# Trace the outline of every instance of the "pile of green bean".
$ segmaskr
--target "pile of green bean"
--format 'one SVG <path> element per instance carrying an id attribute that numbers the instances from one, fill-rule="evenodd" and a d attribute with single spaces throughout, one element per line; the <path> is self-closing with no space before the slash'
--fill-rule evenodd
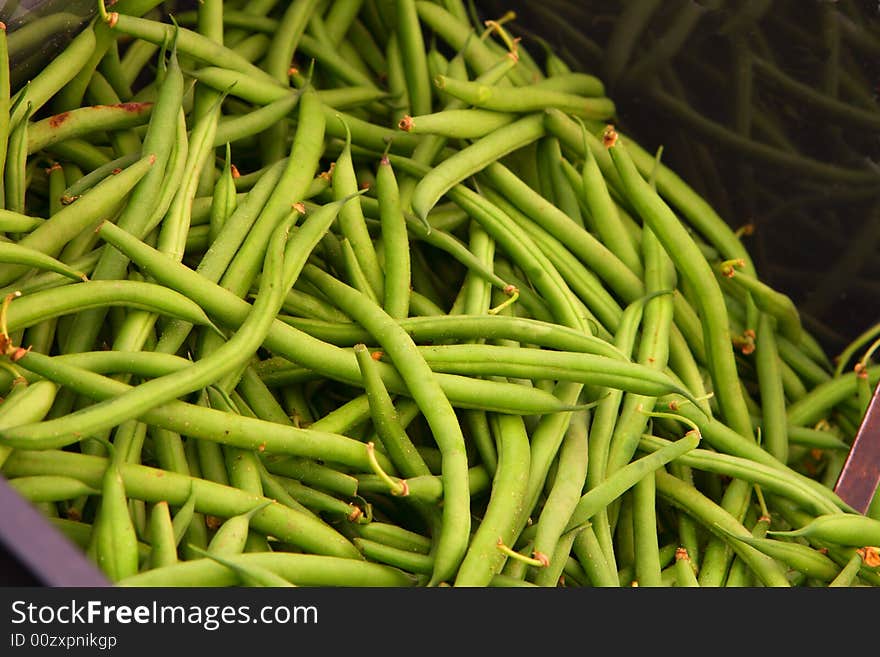
<path id="1" fill-rule="evenodd" d="M 598 77 L 569 69 L 551 52 L 538 59 L 504 27 L 509 15 L 475 25 L 462 2 L 411 0 L 204 1 L 171 14 L 156 0 L 117 0 L 21 89 L 10 89 L 5 31 L 0 30 L 2 182 L 0 463 L 3 476 L 120 586 L 872 586 L 880 583 L 880 504 L 861 515 L 835 495 L 832 488 L 880 372 L 870 359 L 877 345 L 855 344 L 835 365 L 803 325 L 791 298 L 762 282 L 738 234 L 661 160 L 614 127 L 616 108 Z"/>

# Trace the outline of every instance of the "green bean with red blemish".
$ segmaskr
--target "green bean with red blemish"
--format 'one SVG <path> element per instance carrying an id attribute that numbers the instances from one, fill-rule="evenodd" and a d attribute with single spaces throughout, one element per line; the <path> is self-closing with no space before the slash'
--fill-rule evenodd
<path id="1" fill-rule="evenodd" d="M 223 169 L 213 189 L 209 220 L 209 243 L 215 240 L 223 225 L 236 208 L 237 198 L 232 171 L 231 152 L 230 144 L 226 141 L 226 152 Z"/>
<path id="2" fill-rule="evenodd" d="M 700 585 L 697 579 L 692 561 L 686 548 L 681 547 L 676 550 L 675 557 L 675 563 L 676 585 L 679 587 L 699 587 Z"/>
<path id="3" fill-rule="evenodd" d="M 64 113 L 51 116 L 32 123 L 28 128 L 27 139 L 27 153 L 32 154 L 48 148 L 53 144 L 67 139 L 84 136 L 99 131 L 110 130 L 119 130 L 147 124 L 153 108 L 153 102 L 133 102 L 113 105 L 100 105 L 81 107 Z"/>
<path id="4" fill-rule="evenodd" d="M 247 512 L 255 506 L 267 500 L 234 488 L 200 479 L 136 464 L 120 464 L 119 469 L 127 495 L 133 499 L 142 499 L 147 502 L 167 501 L 171 505 L 183 505 L 192 494 L 195 500 L 195 511 L 218 517 L 227 518 Z M 325 523 L 273 502 L 253 517 L 250 521 L 256 530 L 315 553 L 360 560 L 360 553 L 342 536 Z M 10 477 L 24 476 L 37 473 L 73 476 L 93 486 L 100 486 L 107 462 L 106 458 L 60 451 L 17 451 L 4 467 L 4 473 Z"/>

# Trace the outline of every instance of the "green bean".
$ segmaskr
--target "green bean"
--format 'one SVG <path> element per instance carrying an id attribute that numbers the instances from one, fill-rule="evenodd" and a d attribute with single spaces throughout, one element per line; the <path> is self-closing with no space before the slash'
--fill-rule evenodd
<path id="1" fill-rule="evenodd" d="M 9 306 L 8 327 L 12 330 L 29 327 L 48 318 L 91 308 L 115 305 L 147 310 L 185 319 L 200 325 L 211 326 L 211 322 L 199 306 L 182 295 L 154 284 L 135 281 L 90 281 L 39 291 L 22 296 Z"/>
<path id="2" fill-rule="evenodd" d="M 577 533 L 572 547 L 573 551 L 591 584 L 596 587 L 618 587 L 619 583 L 616 571 L 610 565 L 591 526 L 586 526 Z"/>
<path id="3" fill-rule="evenodd" d="M 434 558 L 427 554 L 422 554 L 402 549 L 361 537 L 354 537 L 353 542 L 368 560 L 384 564 L 398 568 L 406 572 L 423 575 L 430 576 L 434 568 Z"/>
<path id="4" fill-rule="evenodd" d="M 232 326 L 239 326 L 246 316 L 249 305 L 245 301 L 207 281 L 204 277 L 183 266 L 176 267 L 166 258 L 156 258 L 156 252 L 110 223 L 104 223 L 99 230 L 100 235 L 116 246 L 124 249 L 127 255 L 136 259 L 156 279 L 175 288 L 186 290 L 186 294 L 197 301 L 222 323 Z M 462 407 L 478 408 L 534 414 L 564 410 L 569 408 L 553 395 L 537 389 L 523 390 L 522 386 L 492 381 L 483 381 L 461 376 L 437 374 L 438 380 L 450 399 Z M 273 325 L 264 344 L 273 351 L 318 372 L 329 374 L 338 380 L 359 384 L 360 379 L 354 354 L 334 347 L 311 337 L 278 320 Z M 397 373 L 382 363 L 383 379 L 390 392 L 405 393 L 407 388 Z"/>
<path id="5" fill-rule="evenodd" d="M 431 83 L 429 77 L 422 32 L 417 11 L 417 3 L 413 0 L 395 0 L 396 33 L 399 41 L 409 100 L 412 112 L 416 114 L 425 114 L 431 111 Z"/>
<path id="6" fill-rule="evenodd" d="M 153 102 L 141 102 L 139 103 L 124 103 L 112 105 L 99 105 L 83 107 L 49 117 L 33 123 L 29 126 L 27 136 L 27 153 L 32 154 L 48 148 L 53 144 L 71 138 L 81 137 L 97 131 L 110 130 L 119 130 L 146 124 L 153 109 Z"/>
<path id="7" fill-rule="evenodd" d="M 131 498 L 152 502 L 164 500 L 173 505 L 182 505 L 192 492 L 195 496 L 195 508 L 198 512 L 226 518 L 245 513 L 266 499 L 230 487 L 199 479 L 135 464 L 119 464 L 126 492 Z M 254 529 L 317 554 L 328 554 L 340 557 L 360 559 L 360 554 L 347 540 L 326 524 L 277 504 L 272 503 L 251 519 Z M 93 486 L 100 485 L 107 459 L 68 452 L 44 451 L 16 451 L 4 467 L 4 472 L 10 476 L 26 476 L 33 472 L 63 474 L 77 478 Z"/>
<path id="8" fill-rule="evenodd" d="M 309 264 L 304 271 L 308 278 L 333 300 L 347 308 L 354 318 L 376 337 L 404 379 L 411 394 L 426 418 L 443 456 L 444 503 L 442 524 L 435 555 L 435 567 L 430 583 L 436 585 L 453 575 L 463 557 L 467 544 L 470 523 L 467 481 L 467 461 L 461 429 L 448 398 L 433 373 L 418 352 L 408 335 L 379 307 L 371 304 L 363 295 L 339 282 Z"/>
<path id="9" fill-rule="evenodd" d="M 660 396 L 669 392 L 678 392 L 693 401 L 689 393 L 680 389 L 667 375 L 644 365 L 589 354 L 566 352 L 520 347 L 457 344 L 438 346 L 422 346 L 417 349 L 433 371 L 463 374 L 477 374 L 481 372 L 489 375 L 528 378 L 530 370 L 534 377 L 577 381 L 604 387 L 620 388 L 645 395 Z"/>
<path id="10" fill-rule="evenodd" d="M 399 320 L 399 324 L 408 332 L 417 343 L 426 342 L 473 340 L 484 338 L 488 340 L 504 339 L 525 342 L 536 346 L 562 351 L 581 352 L 624 361 L 628 358 L 614 345 L 594 336 L 585 335 L 580 331 L 549 322 L 522 317 L 502 315 L 457 315 L 453 317 L 430 317 L 414 316 Z M 315 320 L 298 317 L 285 317 L 285 322 L 319 339 L 341 346 L 352 346 L 359 342 L 368 342 L 371 338 L 363 329 L 351 322 L 341 324 L 337 321 Z M 268 365 L 271 361 L 266 359 L 258 369 L 262 371 L 262 365 Z"/>
<path id="11" fill-rule="evenodd" d="M 589 414 L 585 411 L 578 411 L 573 414 L 559 451 L 557 473 L 537 520 L 536 525 L 537 529 L 533 543 L 533 556 L 541 561 L 549 560 L 549 555 L 554 553 L 567 522 L 578 501 L 585 484 L 587 469 L 588 455 Z M 576 540 L 572 535 L 571 540 Z"/>
<path id="12" fill-rule="evenodd" d="M 391 461 L 404 477 L 411 477 L 431 474 L 397 417 L 397 412 L 377 370 L 376 363 L 366 346 L 361 344 L 355 346 L 355 352 L 359 366 L 364 378 L 364 383 L 370 405 L 370 411 L 374 426 Z"/>
<path id="13" fill-rule="evenodd" d="M 454 580 L 454 586 L 486 586 L 494 575 L 499 574 L 505 560 L 505 554 L 497 549 L 499 544 L 508 545 L 512 543 L 517 529 L 518 510 L 526 498 L 530 458 L 529 439 L 522 417 L 492 414 L 489 425 L 495 423 L 495 433 L 498 444 L 498 464 L 493 477 L 491 495 L 482 519 L 471 539 Z M 444 506 L 447 498 L 447 489 L 444 485 Z"/>
<path id="14" fill-rule="evenodd" d="M 11 487 L 23 497 L 33 503 L 52 502 L 58 502 L 68 500 L 85 495 L 99 495 L 101 491 L 93 488 L 81 481 L 70 477 L 51 475 L 37 475 L 15 478 L 9 482 Z"/>
<path id="15" fill-rule="evenodd" d="M 656 490 L 653 476 L 646 476 L 634 485 L 632 492 L 635 570 L 636 580 L 640 586 L 662 586 L 662 578 L 658 540 L 658 533 L 656 509 Z"/>
<path id="16" fill-rule="evenodd" d="M 367 524 L 352 525 L 352 530 L 356 536 L 368 540 L 401 550 L 427 555 L 431 547 L 431 542 L 430 538 L 394 524 L 375 520 Z"/>
<path id="17" fill-rule="evenodd" d="M 20 240 L 19 245 L 35 249 L 49 255 L 56 255 L 67 241 L 91 225 L 110 214 L 154 164 L 155 156 L 145 156 L 118 174 L 98 184 L 75 203 L 67 206 Z M 0 267 L 0 284 L 10 283 L 28 270 L 26 266 L 17 266 Z"/>
<path id="18" fill-rule="evenodd" d="M 339 224 L 342 235 L 349 240 L 359 265 L 375 297 L 381 299 L 384 295 L 384 275 L 375 252 L 375 248 L 369 235 L 359 198 L 353 203 L 349 204 L 340 211 Z M 356 193 L 358 189 L 351 153 L 351 139 L 347 127 L 345 147 L 337 159 L 332 178 L 333 196 L 337 200 Z"/>
<path id="19" fill-rule="evenodd" d="M 273 81 L 272 77 L 259 67 L 253 65 L 233 50 L 189 29 L 119 13 L 102 11 L 102 18 L 113 30 L 160 45 L 173 42 L 181 53 L 216 66 L 222 66 L 239 71 L 260 80 Z"/>
<path id="20" fill-rule="evenodd" d="M 494 161 L 538 139 L 544 134 L 543 117 L 539 114 L 530 114 L 511 124 L 499 128 L 448 158 L 429 171 L 417 184 L 413 192 L 411 203 L 414 212 L 423 220 L 427 220 L 427 214 L 436 204 L 439 199 L 453 187 L 469 176 L 483 169 Z"/>
<path id="21" fill-rule="evenodd" d="M 149 518 L 149 539 L 150 545 L 149 568 L 159 568 L 173 564 L 178 561 L 177 542 L 168 503 L 163 500 L 152 505 Z"/>
<path id="22" fill-rule="evenodd" d="M 779 370 L 778 351 L 775 338 L 775 322 L 768 314 L 762 313 L 757 327 L 756 344 L 756 363 L 762 410 L 762 440 L 767 450 L 783 463 L 788 462 L 788 440 L 784 390 Z"/>
<path id="23" fill-rule="evenodd" d="M 406 222 L 400 203 L 400 193 L 396 177 L 390 161 L 386 158 L 381 158 L 376 175 L 376 185 L 380 214 L 383 244 L 386 250 L 384 262 L 383 307 L 390 316 L 403 320 L 409 316 L 409 296 L 411 281 L 411 266 L 409 252 L 409 243 L 406 231 Z"/>
<path id="24" fill-rule="evenodd" d="M 4 186 L 5 170 L 8 148 L 8 141 L 10 125 L 11 93 L 11 76 L 7 27 L 4 23 L 0 29 L 0 198 L 5 204 L 5 191 Z"/>
<path id="25" fill-rule="evenodd" d="M 37 75 L 30 79 L 26 87 L 26 96 L 33 112 L 42 108 L 56 93 L 67 85 L 77 74 L 90 58 L 96 46 L 95 30 L 85 29 L 73 38 L 62 52 L 48 62 Z M 20 105 L 13 110 L 10 121 L 14 125 L 23 118 L 26 108 Z"/>
<path id="26" fill-rule="evenodd" d="M 211 539 L 207 549 L 208 554 L 223 556 L 239 554 L 243 553 L 252 517 L 272 502 L 268 500 L 259 504 L 246 513 L 233 516 L 224 521 Z"/>
<path id="27" fill-rule="evenodd" d="M 671 210 L 651 189 L 636 169 L 626 150 L 619 142 L 607 148 L 625 185 L 629 199 L 637 208 L 643 219 L 652 229 L 680 272 L 697 291 L 698 306 L 702 316 L 703 330 L 715 394 L 725 418 L 738 432 L 747 437 L 753 435 L 746 406 L 737 382 L 736 366 L 730 344 L 727 316 L 721 292 L 707 263 L 695 247 L 692 239 Z"/>
<path id="28" fill-rule="evenodd" d="M 795 500 L 800 504 L 819 513 L 837 513 L 839 509 L 823 497 L 818 496 L 814 490 L 804 485 L 803 480 L 783 471 L 746 459 L 701 449 L 696 449 L 676 459 L 678 463 L 695 469 L 722 474 L 757 484 L 767 490 L 789 499 Z M 643 435 L 639 443 L 640 448 L 653 451 L 662 445 L 669 445 L 668 441 L 655 436 Z"/>
<path id="29" fill-rule="evenodd" d="M 415 579 L 396 568 L 363 560 L 323 555 L 288 553 L 277 552 L 245 554 L 227 558 L 228 563 L 245 568 L 255 566 L 268 569 L 297 586 L 394 587 L 415 585 Z M 233 586 L 239 582 L 239 574 L 207 557 L 184 562 L 163 568 L 145 571 L 119 582 L 119 586 Z"/>
<path id="30" fill-rule="evenodd" d="M 0 229 L 4 232 L 29 232 L 36 228 L 46 221 L 39 217 L 34 217 L 10 210 L 4 209 L 0 211 Z"/>
<path id="31" fill-rule="evenodd" d="M 804 537 L 832 543 L 839 545 L 846 545 L 859 547 L 868 545 L 873 546 L 880 545 L 880 521 L 863 515 L 849 514 L 823 514 L 816 517 L 806 524 L 798 529 L 787 531 L 769 531 L 767 535 L 789 537 Z"/>
<path id="32" fill-rule="evenodd" d="M 825 582 L 830 582 L 839 574 L 840 569 L 831 559 L 813 548 L 795 542 L 730 534 L 731 538 L 736 541 L 740 541 L 757 549 L 763 553 L 810 577 Z M 719 530 L 726 533 L 724 529 Z"/>
<path id="33" fill-rule="evenodd" d="M 24 214 L 26 199 L 27 162 L 27 135 L 30 124 L 29 119 L 33 112 L 32 103 L 28 100 L 25 104 L 26 108 L 23 117 L 16 123 L 12 123 L 9 131 L 6 164 L 4 172 L 5 207 L 15 212 Z"/>
<path id="34" fill-rule="evenodd" d="M 594 515 L 603 509 L 643 478 L 669 462 L 692 450 L 699 444 L 700 434 L 692 431 L 677 441 L 665 447 L 665 452 L 658 451 L 631 462 L 606 478 L 603 482 L 586 492 L 579 500 L 566 527 L 567 531 L 587 521 Z"/>
<path id="35" fill-rule="evenodd" d="M 58 273 L 70 279 L 77 281 L 89 280 L 87 276 L 62 262 L 37 250 L 24 246 L 19 243 L 5 243 L 0 243 L 0 262 L 25 265 L 29 267 Z"/>
<path id="36" fill-rule="evenodd" d="M 102 476 L 101 493 L 101 506 L 94 527 L 95 552 L 97 564 L 114 583 L 138 572 L 137 538 L 127 502 L 127 493 L 118 462 L 111 458 L 107 464 L 105 472 Z"/>
<path id="37" fill-rule="evenodd" d="M 861 553 L 855 552 L 850 558 L 850 560 L 837 576 L 828 583 L 828 587 L 848 587 L 852 586 L 858 576 L 859 570 L 861 568 L 863 559 Z"/>
<path id="38" fill-rule="evenodd" d="M 737 538 L 751 536 L 750 532 L 745 528 L 731 515 L 693 487 L 672 476 L 658 470 L 655 474 L 658 495 L 694 517 L 711 530 L 719 533 L 725 530 Z M 737 555 L 749 565 L 764 585 L 776 587 L 788 587 L 789 582 L 776 561 L 740 540 L 734 540 L 732 546 Z"/>
<path id="39" fill-rule="evenodd" d="M 278 588 L 296 586 L 285 578 L 268 569 L 258 565 L 249 563 L 245 564 L 237 563 L 230 560 L 225 556 L 209 553 L 195 546 L 189 546 L 195 554 L 222 565 L 234 572 L 242 585 L 250 587 L 269 587 Z"/>
<path id="40" fill-rule="evenodd" d="M 502 112 L 528 113 L 548 108 L 558 108 L 568 114 L 594 120 L 607 120 L 614 116 L 616 110 L 613 101 L 607 98 L 587 97 L 553 89 L 531 87 L 509 87 L 487 86 L 468 81 L 457 80 L 444 76 L 437 76 L 434 80 L 434 84 L 446 93 L 476 107 Z"/>
<path id="41" fill-rule="evenodd" d="M 645 302 L 642 336 L 638 352 L 638 361 L 647 367 L 659 370 L 665 369 L 669 356 L 669 336 L 673 319 L 673 299 L 663 291 L 675 288 L 676 276 L 671 259 L 651 229 L 645 227 L 642 238 L 642 250 L 644 255 L 646 286 L 647 292 L 654 296 Z M 637 396 L 630 394 L 623 399 L 621 415 L 613 431 L 606 467 L 606 473 L 611 473 L 631 460 L 637 446 L 639 437 L 644 429 L 657 399 L 647 396 Z"/>

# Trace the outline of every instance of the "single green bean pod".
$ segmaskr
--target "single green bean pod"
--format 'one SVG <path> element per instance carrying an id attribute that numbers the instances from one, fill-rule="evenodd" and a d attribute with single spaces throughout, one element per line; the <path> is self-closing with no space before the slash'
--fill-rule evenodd
<path id="1" fill-rule="evenodd" d="M 852 546 L 880 546 L 880 521 L 866 516 L 851 514 L 824 514 L 817 517 L 799 529 L 788 531 L 769 531 L 768 535 L 795 537 L 804 537 L 841 545 Z"/>

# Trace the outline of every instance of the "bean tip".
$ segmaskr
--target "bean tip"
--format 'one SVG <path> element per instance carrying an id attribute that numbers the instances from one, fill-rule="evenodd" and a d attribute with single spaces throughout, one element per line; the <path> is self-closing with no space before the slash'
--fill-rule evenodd
<path id="1" fill-rule="evenodd" d="M 619 133 L 615 130 L 614 126 L 609 124 L 605 128 L 602 135 L 602 140 L 603 144 L 606 148 L 610 148 L 616 145 L 619 137 Z"/>
<path id="2" fill-rule="evenodd" d="M 398 128 L 404 131 L 408 132 L 412 130 L 414 124 L 413 117 L 407 114 L 399 120 L 398 124 Z"/>

